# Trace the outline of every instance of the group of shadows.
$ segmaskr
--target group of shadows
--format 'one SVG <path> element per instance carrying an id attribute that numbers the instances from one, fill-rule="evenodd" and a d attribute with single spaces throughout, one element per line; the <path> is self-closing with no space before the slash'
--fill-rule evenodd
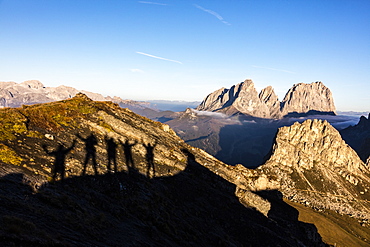
<path id="1" fill-rule="evenodd" d="M 8 174 L 0 179 L 0 246 L 325 246 L 315 226 L 298 221 L 298 211 L 285 203 L 279 191 L 261 191 L 256 193 L 272 204 L 267 218 L 257 210 L 243 206 L 235 195 L 235 186 L 198 163 L 190 150 L 181 149 L 186 158 L 186 166 L 184 170 L 172 176 L 151 178 L 137 172 L 118 172 L 111 177 L 109 173 L 89 176 L 75 176 L 51 183 L 47 183 L 38 189 L 38 193 L 34 193 L 30 185 L 25 182 L 24 174 Z M 58 146 L 60 156 L 56 162 L 62 164 L 64 156 L 74 148 L 73 143 L 69 148 Z M 93 160 L 94 154 L 86 154 L 86 160 Z M 155 144 L 150 147 L 148 156 L 152 155 Z M 135 143 L 125 142 L 132 147 Z"/>
<path id="2" fill-rule="evenodd" d="M 127 138 L 124 143 L 120 140 L 116 141 L 113 137 L 105 137 L 107 156 L 107 167 L 108 173 L 117 173 L 118 171 L 117 152 L 120 145 L 122 146 L 125 162 L 129 170 L 135 169 L 135 166 L 132 151 L 133 146 L 137 145 L 138 141 L 130 142 Z M 65 163 L 67 155 L 74 149 L 77 141 L 75 139 L 70 147 L 65 147 L 63 144 L 59 143 L 57 148 L 51 152 L 45 144 L 43 148 L 47 154 L 54 157 L 54 166 L 52 170 L 52 181 L 56 181 L 59 173 L 61 180 L 64 180 L 66 170 Z M 85 138 L 78 134 L 76 136 L 83 141 L 85 148 L 84 148 L 86 153 L 83 164 L 82 176 L 86 175 L 86 170 L 89 163 L 91 160 L 95 175 L 98 175 L 97 165 L 98 167 L 96 146 L 98 145 L 98 139 L 92 134 Z M 152 144 L 150 143 L 142 143 L 141 145 L 146 149 L 146 153 L 145 157 L 147 165 L 147 177 L 155 177 L 154 150 L 157 144 L 157 143 Z M 149 174 L 152 170 L 152 175 Z"/>

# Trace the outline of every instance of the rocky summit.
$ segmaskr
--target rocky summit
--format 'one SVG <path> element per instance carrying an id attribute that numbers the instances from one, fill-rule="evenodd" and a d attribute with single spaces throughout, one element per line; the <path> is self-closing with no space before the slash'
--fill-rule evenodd
<path id="1" fill-rule="evenodd" d="M 301 124 L 297 123 L 289 127 L 283 127 L 279 129 L 272 151 L 271 156 L 265 164 L 256 169 L 264 174 L 276 177 L 280 185 L 280 191 L 290 200 L 302 203 L 319 210 L 328 209 L 357 218 L 364 224 L 368 224 L 370 217 L 370 167 L 362 161 L 354 150 L 343 141 L 339 132 L 326 121 L 318 120 L 307 120 Z"/>
<path id="2" fill-rule="evenodd" d="M 208 95 L 197 108 L 197 110 L 204 111 L 214 111 L 226 113 L 228 115 L 240 114 L 260 118 L 269 118 L 278 119 L 287 116 L 303 116 L 309 114 L 328 114 L 335 115 L 335 108 L 333 98 L 330 89 L 325 86 L 322 82 L 316 82 L 309 84 L 301 83 L 295 84 L 288 92 L 281 103 L 271 86 L 264 89 L 258 94 L 251 79 L 248 79 L 228 89 L 222 88 Z"/>
<path id="3" fill-rule="evenodd" d="M 4 108 L 0 110 L 0 246 L 240 246 L 325 246 L 315 226 L 298 220 L 298 211 L 283 201 L 276 178 L 239 165 L 231 166 L 224 164 L 202 150 L 190 146 L 180 139 L 169 126 L 140 116 L 111 102 L 93 101 L 83 94 L 78 94 L 72 99 L 17 108 Z M 360 185 L 363 178 L 354 164 L 351 172 Z"/>

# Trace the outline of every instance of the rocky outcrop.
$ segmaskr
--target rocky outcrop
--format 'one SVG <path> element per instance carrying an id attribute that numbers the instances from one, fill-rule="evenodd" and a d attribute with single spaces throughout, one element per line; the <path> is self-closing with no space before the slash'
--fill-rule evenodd
<path id="1" fill-rule="evenodd" d="M 334 101 L 330 89 L 325 86 L 322 82 L 313 82 L 315 83 L 307 84 L 303 83 L 295 84 L 287 93 L 284 98 L 282 102 L 281 110 L 281 114 L 284 116 L 292 113 L 297 114 L 307 113 L 311 111 L 324 113 L 331 114 L 335 114 L 336 108 L 335 110 Z"/>
<path id="2" fill-rule="evenodd" d="M 231 115 L 238 112 L 256 117 L 267 118 L 271 115 L 268 108 L 266 104 L 259 99 L 258 94 L 252 81 L 253 80 L 246 80 L 243 82 L 233 86 L 229 89 L 222 88 L 208 95 L 201 103 L 196 109 L 200 111 L 220 111 Z"/>
<path id="3" fill-rule="evenodd" d="M 281 117 L 280 106 L 281 103 L 280 102 L 277 95 L 275 94 L 274 89 L 270 86 L 269 86 L 265 88 L 260 92 L 259 97 L 262 102 L 265 103 L 269 110 L 270 116 L 272 118 L 279 118 Z"/>
<path id="4" fill-rule="evenodd" d="M 300 83 L 293 86 L 288 92 L 281 103 L 271 86 L 264 89 L 258 94 L 251 79 L 245 81 L 234 86 L 229 89 L 222 88 L 208 95 L 196 109 L 202 111 L 219 111 L 229 115 L 240 113 L 250 116 L 261 118 L 272 118 L 277 119 L 290 115 L 295 116 L 305 114 L 335 114 L 335 108 L 331 92 L 322 82 L 315 82 L 310 84 Z"/>
<path id="5" fill-rule="evenodd" d="M 370 170 L 369 166 L 362 162 L 354 150 L 343 141 L 338 131 L 327 122 L 319 120 L 307 120 L 301 124 L 297 123 L 289 127 L 284 127 L 280 128 L 277 134 L 271 157 L 264 165 L 260 166 L 257 170 L 266 175 L 274 177 L 280 182 L 280 189 L 285 196 L 291 200 L 305 204 L 317 209 L 331 209 L 343 214 L 347 214 L 362 219 L 369 219 L 370 215 Z"/>

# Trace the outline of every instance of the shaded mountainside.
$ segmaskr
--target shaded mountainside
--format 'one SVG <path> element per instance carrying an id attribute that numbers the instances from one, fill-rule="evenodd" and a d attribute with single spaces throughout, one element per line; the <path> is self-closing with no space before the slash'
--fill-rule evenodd
<path id="1" fill-rule="evenodd" d="M 359 121 L 355 126 L 351 126 L 347 128 L 340 131 L 341 134 L 343 138 L 359 155 L 362 160 L 362 161 L 367 162 L 370 164 L 370 160 L 368 160 L 370 157 L 370 113 L 367 119 L 365 116 L 361 116 L 361 117 Z"/>
<path id="2" fill-rule="evenodd" d="M 167 124 L 184 140 L 189 144 L 195 147 L 201 148 L 221 161 L 230 165 L 241 164 L 249 168 L 254 168 L 264 164 L 273 144 L 278 128 L 291 125 L 295 122 L 302 122 L 308 119 L 327 119 L 335 128 L 340 129 L 357 121 L 354 117 L 340 116 L 314 115 L 305 117 L 293 118 L 289 117 L 277 120 L 249 117 L 242 115 L 229 116 L 218 112 L 199 111 L 191 109 L 188 109 L 184 112 L 173 114 L 168 114 L 163 118 L 156 119 Z"/>
<path id="3" fill-rule="evenodd" d="M 55 246 L 166 246 L 277 246 L 325 246 L 314 225 L 298 221 L 298 211 L 285 203 L 272 178 L 241 166 L 228 166 L 199 149 L 191 147 L 178 137 L 168 126 L 137 115 L 113 103 L 93 101 L 79 93 L 74 99 L 37 105 L 0 109 L 0 118 L 0 241 L 2 246 L 28 246 L 32 245 Z"/>
<path id="4" fill-rule="evenodd" d="M 266 118 L 279 119 L 288 116 L 294 117 L 318 114 L 324 114 L 335 115 L 335 108 L 333 98 L 330 89 L 325 86 L 322 82 L 314 82 L 310 84 L 303 83 L 295 84 L 286 94 L 282 102 L 280 102 L 271 85 L 264 89 L 258 94 L 252 81 L 248 79 L 238 84 L 231 87 L 230 89 L 222 88 L 208 95 L 196 109 L 202 111 L 211 111 L 222 112 L 228 115 L 242 114 L 259 118 Z"/>

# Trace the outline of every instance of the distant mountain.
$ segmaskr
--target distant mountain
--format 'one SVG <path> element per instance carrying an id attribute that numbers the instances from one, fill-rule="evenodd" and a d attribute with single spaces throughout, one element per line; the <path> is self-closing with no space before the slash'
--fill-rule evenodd
<path id="1" fill-rule="evenodd" d="M 290 116 L 294 117 L 301 116 L 323 114 L 335 115 L 335 108 L 333 98 L 330 89 L 325 86 L 322 82 L 316 82 L 309 84 L 301 83 L 295 84 L 288 92 L 281 103 L 271 86 L 264 89 L 258 94 L 251 79 L 245 81 L 231 87 L 230 89 L 222 88 L 208 95 L 196 109 L 202 111 L 209 111 L 222 112 L 229 115 L 241 114 L 254 117 L 279 119 L 286 116 Z"/>
<path id="2" fill-rule="evenodd" d="M 364 162 L 368 161 L 370 164 L 370 114 L 369 114 L 367 119 L 365 116 L 361 116 L 359 121 L 357 125 L 351 126 L 340 131 L 340 132 L 342 136 L 351 147 L 358 153 L 360 157 Z"/>
<path id="3" fill-rule="evenodd" d="M 80 92 L 85 93 L 90 99 L 101 101 L 111 101 L 118 104 L 122 107 L 135 111 L 136 113 L 150 116 L 155 114 L 156 110 L 147 102 L 141 102 L 130 100 L 124 100 L 118 97 L 106 97 L 100 94 L 76 89 L 72 87 L 65 86 L 51 87 L 46 87 L 39 81 L 35 80 L 31 80 L 20 83 L 10 82 L 0 82 L 0 107 L 18 107 L 22 105 L 30 105 L 38 103 L 44 103 L 68 99 L 73 97 Z"/>

